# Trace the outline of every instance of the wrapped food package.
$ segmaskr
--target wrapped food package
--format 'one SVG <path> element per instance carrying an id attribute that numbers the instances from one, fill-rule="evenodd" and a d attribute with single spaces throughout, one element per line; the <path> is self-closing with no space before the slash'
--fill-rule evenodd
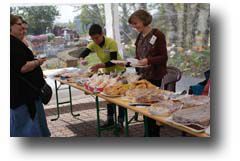
<path id="1" fill-rule="evenodd" d="M 206 104 L 210 103 L 210 97 L 208 96 L 204 96 L 200 95 L 202 96 L 190 95 L 188 95 L 184 97 L 178 100 L 184 103 L 183 109 L 184 108 L 189 108 L 197 106 Z"/>
<path id="2" fill-rule="evenodd" d="M 168 99 L 169 92 L 159 89 L 155 88 L 134 88 L 136 89 L 131 89 L 126 92 L 126 96 L 133 100 L 133 101 L 145 103 L 148 102 L 157 102 L 161 100 L 165 100 Z"/>
<path id="3" fill-rule="evenodd" d="M 181 102 L 174 102 L 170 100 L 163 100 L 159 102 L 151 105 L 152 106 L 148 108 L 148 110 L 151 114 L 161 116 L 167 116 L 165 117 L 169 116 L 176 111 L 181 109 L 183 105 Z"/>
<path id="4" fill-rule="evenodd" d="M 140 95 L 135 97 L 133 100 L 133 102 L 142 103 L 155 103 L 160 101 L 161 99 L 162 98 L 158 96 L 160 95 L 143 94 L 145 95 Z"/>
<path id="5" fill-rule="evenodd" d="M 206 105 L 202 105 L 190 108 L 184 109 L 182 109 L 178 111 L 173 114 L 173 120 L 176 122 L 180 123 L 184 125 L 197 125 L 201 127 L 207 127 L 210 123 L 210 104 L 204 104 Z"/>

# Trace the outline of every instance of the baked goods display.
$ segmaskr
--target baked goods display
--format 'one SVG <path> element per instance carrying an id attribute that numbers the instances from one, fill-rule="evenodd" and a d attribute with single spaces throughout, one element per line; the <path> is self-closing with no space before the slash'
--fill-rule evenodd
<path id="1" fill-rule="evenodd" d="M 203 129 L 210 125 L 210 96 L 181 95 L 180 98 L 177 93 L 172 92 L 160 89 L 148 81 L 146 80 L 139 80 L 141 76 L 134 74 L 130 73 L 118 74 L 114 73 L 109 75 L 103 74 L 94 74 L 78 70 L 73 71 L 63 70 L 54 76 L 63 77 L 69 82 L 74 82 L 84 87 L 88 90 L 95 93 L 100 93 L 108 97 L 115 97 L 124 96 L 128 102 L 130 106 L 135 103 L 138 104 L 138 103 L 142 105 L 147 104 L 146 109 L 150 114 L 168 118 L 172 118 L 170 120 L 182 126 L 188 126 L 194 129 Z M 179 97 L 172 97 L 176 95 Z M 118 100 L 122 99 L 122 97 Z"/>
<path id="2" fill-rule="evenodd" d="M 126 92 L 126 96 L 131 99 L 133 99 L 138 96 L 141 95 L 148 94 L 152 92 L 156 92 L 156 90 L 151 90 L 144 88 L 133 88 L 135 89 L 131 89 Z"/>
<path id="3" fill-rule="evenodd" d="M 144 89 L 146 90 L 142 90 L 142 92 L 142 93 L 137 95 L 134 98 L 133 96 L 132 102 L 143 103 L 153 103 L 160 102 L 158 101 L 165 99 L 160 95 L 160 91 L 159 91 L 156 89 Z M 145 91 L 144 94 L 143 91 L 144 91 Z"/>
<path id="4" fill-rule="evenodd" d="M 114 95 L 125 96 L 128 91 L 134 89 L 154 89 L 152 88 L 156 89 L 156 86 L 153 85 L 149 82 L 145 80 L 139 80 L 141 81 L 130 82 L 132 83 L 125 84 L 121 81 L 119 81 L 116 83 L 112 85 L 106 85 L 108 86 L 103 89 L 104 94 L 111 95 L 109 96 Z"/>
<path id="5" fill-rule="evenodd" d="M 63 81 L 65 81 L 71 83 L 82 81 L 80 80 L 82 79 L 86 80 L 85 79 L 90 77 L 94 74 L 93 73 L 88 71 L 79 69 L 78 68 L 75 68 L 71 69 L 63 69 L 57 72 L 52 76 L 57 77 L 58 77 Z"/>
<path id="6" fill-rule="evenodd" d="M 208 126 L 210 123 L 210 104 L 203 104 L 205 105 L 196 106 L 191 108 L 183 109 L 182 109 L 178 111 L 173 114 L 173 121 L 178 122 L 176 123 L 181 123 L 181 124 L 189 126 L 194 125 L 204 128 Z"/>
<path id="7" fill-rule="evenodd" d="M 153 103 L 158 102 L 162 100 L 166 100 L 168 99 L 168 95 L 172 92 L 165 91 L 157 88 L 156 87 L 155 85 L 153 89 L 151 85 L 150 87 L 152 88 L 139 88 L 131 89 L 126 92 L 126 98 L 127 96 L 130 102 L 145 103 Z M 137 85 L 136 87 L 138 87 Z"/>
<path id="8" fill-rule="evenodd" d="M 183 105 L 181 102 L 176 102 L 169 100 L 161 100 L 160 102 L 153 104 L 148 108 L 148 110 L 151 114 L 155 115 L 168 117 L 169 116 L 173 113 L 176 112 L 176 111 L 181 109 Z"/>
<path id="9" fill-rule="evenodd" d="M 84 85 L 84 87 L 92 92 L 102 92 L 104 88 L 108 85 L 109 86 L 111 86 L 117 83 L 120 79 L 120 77 L 118 76 L 114 77 L 114 78 L 109 75 L 104 75 L 106 74 L 101 75 L 95 74 L 90 78 L 89 78 L 87 82 Z"/>
<path id="10" fill-rule="evenodd" d="M 130 85 L 128 84 L 117 83 L 111 86 L 107 86 L 106 88 L 104 88 L 103 92 L 105 95 L 112 96 L 121 96 L 125 95 L 126 91 L 128 90 Z"/>
<path id="11" fill-rule="evenodd" d="M 127 72 L 121 75 L 121 81 L 126 84 L 126 83 L 130 83 L 138 81 L 141 77 L 141 76 L 134 73 L 127 73 Z"/>
<path id="12" fill-rule="evenodd" d="M 130 89 L 142 88 L 145 89 L 157 88 L 157 87 L 149 82 L 150 81 L 144 80 L 140 80 L 138 81 L 132 82 L 130 85 Z"/>
<path id="13" fill-rule="evenodd" d="M 106 95 L 113 96 L 122 96 L 126 94 L 126 93 L 129 89 L 140 88 L 157 88 L 149 82 L 145 80 L 137 80 L 141 77 L 135 74 L 125 74 L 121 75 L 119 74 L 101 75 L 95 74 L 85 83 L 85 87 L 89 90 L 91 91 L 95 90 L 95 92 L 102 92 Z"/>
<path id="14" fill-rule="evenodd" d="M 187 95 L 182 98 L 177 100 L 180 101 L 184 104 L 183 108 L 189 108 L 197 106 L 206 104 L 210 103 L 210 98 L 209 96 L 205 96 L 201 95 L 200 96 L 192 95 Z"/>

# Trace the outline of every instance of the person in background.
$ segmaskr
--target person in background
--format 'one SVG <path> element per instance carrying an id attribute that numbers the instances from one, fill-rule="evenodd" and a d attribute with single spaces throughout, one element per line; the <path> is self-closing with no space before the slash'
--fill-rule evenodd
<path id="1" fill-rule="evenodd" d="M 211 85 L 210 78 L 207 82 L 207 83 L 204 87 L 202 94 L 202 95 L 209 96 L 210 96 L 210 83 Z"/>
<path id="2" fill-rule="evenodd" d="M 45 83 L 45 81 L 43 78 L 43 73 L 41 67 L 40 67 L 46 59 L 34 59 L 32 52 L 22 41 L 24 34 L 23 27 L 23 23 L 20 17 L 15 15 L 10 15 L 10 137 L 46 137 L 51 135 L 48 128 L 45 114 L 42 102 L 38 94 L 25 82 L 27 81 L 40 89 Z"/>
<path id="3" fill-rule="evenodd" d="M 28 23 L 20 16 L 18 17 L 21 19 L 22 23 L 23 31 L 23 35 L 24 35 L 22 39 L 23 43 L 32 50 L 31 47 L 30 43 L 31 44 L 28 40 L 27 41 L 26 35 L 28 31 Z"/>
<path id="4" fill-rule="evenodd" d="M 89 34 L 91 38 L 93 41 L 88 44 L 86 49 L 81 53 L 79 58 L 82 65 L 87 65 L 87 61 L 83 59 L 88 56 L 91 52 L 95 52 L 100 60 L 102 62 L 100 63 L 95 65 L 90 68 L 93 72 L 97 72 L 99 68 L 103 68 L 104 69 L 104 73 L 108 74 L 111 72 L 121 72 L 125 71 L 125 67 L 120 65 L 117 65 L 111 62 L 111 60 L 119 60 L 123 59 L 119 56 L 117 44 L 116 41 L 108 37 L 104 36 L 104 34 L 101 26 L 97 24 L 93 24 L 90 28 L 89 30 Z M 113 108 L 114 104 L 107 104 L 107 122 L 101 127 L 103 128 L 108 127 L 114 125 L 114 119 L 113 114 L 114 116 L 114 110 Z M 123 128 L 124 114 L 124 109 L 121 107 L 119 107 L 119 111 L 118 122 L 121 128 L 122 126 Z"/>
<path id="5" fill-rule="evenodd" d="M 205 80 L 204 80 L 200 82 L 195 85 L 191 85 L 189 88 L 188 94 L 197 95 L 208 95 L 209 90 L 210 86 L 210 70 L 208 70 L 204 72 Z"/>
<path id="6" fill-rule="evenodd" d="M 131 26 L 139 32 L 135 43 L 136 49 L 136 59 L 140 60 L 139 61 L 138 64 L 144 66 L 149 66 L 145 68 L 136 68 L 137 73 L 142 75 L 142 78 L 147 80 L 158 87 L 161 87 L 162 79 L 167 72 L 167 60 L 168 60 L 166 43 L 165 36 L 159 29 L 151 27 L 152 17 L 147 11 L 141 9 L 136 11 L 129 17 L 128 22 Z M 156 121 L 150 118 L 147 118 L 148 128 L 148 133 L 150 137 L 155 137 L 160 136 L 159 132 L 160 128 L 156 125 Z"/>
<path id="7" fill-rule="evenodd" d="M 29 41 L 27 40 L 26 36 L 28 28 L 28 24 L 24 19 L 23 21 L 23 32 L 24 36 L 22 40 L 27 47 L 30 47 Z"/>

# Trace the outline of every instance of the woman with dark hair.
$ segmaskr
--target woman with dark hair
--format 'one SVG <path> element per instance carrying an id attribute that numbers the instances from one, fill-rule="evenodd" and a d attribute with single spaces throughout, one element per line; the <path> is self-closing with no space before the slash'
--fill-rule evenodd
<path id="1" fill-rule="evenodd" d="M 128 21 L 131 26 L 139 32 L 135 43 L 136 49 L 136 58 L 139 59 L 138 65 L 149 66 L 146 68 L 136 68 L 137 73 L 142 75 L 142 78 L 147 80 L 151 82 L 153 84 L 159 87 L 161 87 L 161 85 L 162 79 L 167 72 L 166 68 L 168 59 L 167 52 L 165 36 L 159 29 L 153 28 L 150 25 L 152 21 L 152 16 L 147 11 L 143 10 L 137 10 L 129 17 Z M 150 137 L 159 136 L 159 126 L 156 125 L 156 121 L 152 119 L 148 118 L 147 117 L 147 121 L 149 125 L 149 130 L 148 132 Z"/>
<path id="2" fill-rule="evenodd" d="M 41 67 L 40 67 L 46 59 L 34 59 L 32 52 L 22 41 L 24 34 L 23 29 L 23 25 L 22 21 L 20 17 L 15 15 L 10 15 L 10 78 L 10 137 L 22 137 L 51 136 L 47 125 L 46 117 L 44 112 L 43 105 L 38 93 L 26 82 L 29 82 L 40 89 L 45 83 L 45 81 L 43 78 L 43 73 Z"/>

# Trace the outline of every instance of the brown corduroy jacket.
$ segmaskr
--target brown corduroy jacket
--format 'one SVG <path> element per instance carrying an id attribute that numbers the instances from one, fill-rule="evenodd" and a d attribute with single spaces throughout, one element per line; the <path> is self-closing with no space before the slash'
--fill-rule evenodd
<path id="1" fill-rule="evenodd" d="M 168 58 L 167 51 L 165 36 L 161 31 L 157 29 L 153 29 L 153 35 L 157 38 L 154 44 L 148 44 L 151 45 L 150 51 L 147 53 L 146 57 L 148 60 L 148 64 L 151 66 L 147 68 L 137 69 L 137 71 L 138 73 L 143 75 L 143 78 L 149 80 L 161 80 L 167 72 L 166 67 L 167 69 L 167 62 Z M 138 49 L 137 45 L 140 37 L 142 33 L 140 33 L 135 43 L 136 46 L 136 57 L 137 59 L 141 58 L 139 56 L 140 51 L 137 50 Z"/>

